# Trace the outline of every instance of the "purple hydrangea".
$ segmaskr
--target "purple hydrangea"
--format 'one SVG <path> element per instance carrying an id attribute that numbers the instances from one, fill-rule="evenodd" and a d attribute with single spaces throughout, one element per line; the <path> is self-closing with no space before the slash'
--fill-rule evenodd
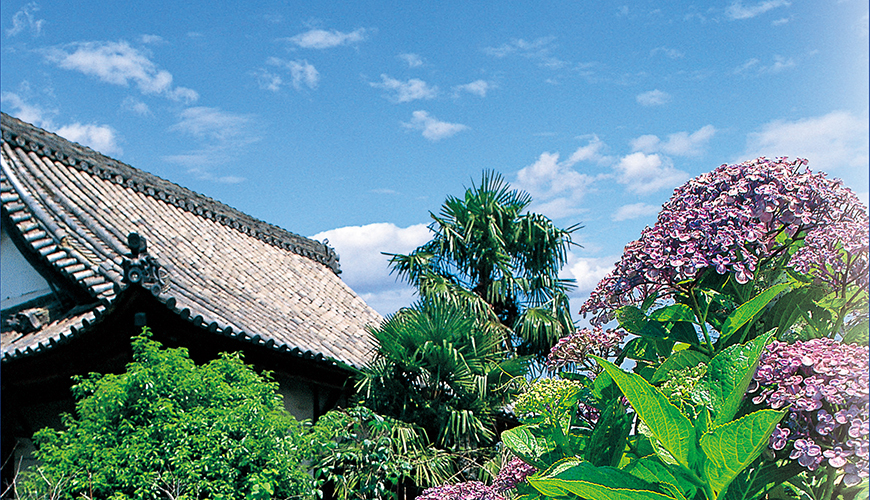
<path id="1" fill-rule="evenodd" d="M 537 468 L 526 463 L 518 457 L 514 457 L 501 467 L 500 472 L 493 482 L 493 487 L 498 491 L 505 492 L 514 488 L 519 484 L 524 482 L 527 477 L 537 472 Z"/>
<path id="2" fill-rule="evenodd" d="M 791 257 L 789 264 L 800 272 L 809 274 L 837 289 L 850 285 L 868 288 L 868 211 L 854 194 L 838 180 L 830 180 L 822 173 L 813 173 L 806 167 L 806 160 L 767 159 L 763 157 L 736 165 L 723 165 L 680 186 L 662 209 L 655 224 L 644 229 L 639 239 L 628 244 L 614 270 L 602 279 L 579 311 L 585 315 L 592 314 L 592 324 L 602 325 L 613 319 L 613 312 L 622 305 L 637 304 L 652 293 L 665 295 L 678 289 L 678 283 L 696 278 L 701 270 L 713 267 L 719 274 L 732 273 L 740 284 L 750 281 L 759 266 L 782 254 L 783 247 L 776 237 L 783 233 L 790 237 L 803 238 L 806 244 Z"/>
<path id="3" fill-rule="evenodd" d="M 535 473 L 537 469 L 516 457 L 514 457 L 504 465 L 492 485 L 487 485 L 479 481 L 470 481 L 454 484 L 437 486 L 424 490 L 417 500 L 506 500 L 504 493 L 514 488 L 519 484 L 525 481 L 527 477 Z"/>
<path id="4" fill-rule="evenodd" d="M 417 500 L 506 500 L 502 494 L 493 487 L 478 481 L 469 481 L 456 484 L 438 486 L 426 489 L 417 498 Z"/>
<path id="5" fill-rule="evenodd" d="M 789 407 L 789 416 L 771 435 L 770 448 L 776 451 L 789 449 L 787 443 L 794 439 L 788 456 L 813 471 L 824 462 L 844 473 L 844 482 L 854 482 L 855 478 L 866 477 L 870 456 L 868 452 L 868 423 L 870 419 L 868 359 L 869 347 L 855 344 L 843 344 L 832 339 L 822 338 L 792 344 L 776 341 L 767 346 L 760 360 L 754 379 L 756 387 L 749 393 L 755 404 L 765 403 L 775 409 Z"/>
<path id="6" fill-rule="evenodd" d="M 626 332 L 621 330 L 594 328 L 583 328 L 560 339 L 552 348 L 548 358 L 548 366 L 551 371 L 573 367 L 583 370 L 594 372 L 600 371 L 600 366 L 590 360 L 589 355 L 595 355 L 603 358 L 616 357 L 620 351 L 620 345 L 626 336 Z"/>

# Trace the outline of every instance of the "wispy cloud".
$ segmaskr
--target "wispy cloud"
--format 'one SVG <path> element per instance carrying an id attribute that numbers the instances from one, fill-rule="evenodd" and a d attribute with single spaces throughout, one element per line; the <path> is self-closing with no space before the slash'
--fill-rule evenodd
<path id="1" fill-rule="evenodd" d="M 46 111 L 41 107 L 31 103 L 16 93 L 4 91 L 0 95 L 0 102 L 12 108 L 7 110 L 10 114 L 26 122 L 48 130 L 56 130 L 49 115 L 56 113 Z"/>
<path id="2" fill-rule="evenodd" d="M 416 130 L 422 131 L 423 137 L 433 142 L 450 137 L 460 132 L 469 129 L 466 125 L 454 123 L 443 122 L 429 115 L 426 111 L 419 110 L 413 112 L 411 121 L 407 123 L 402 122 L 404 127 Z"/>
<path id="3" fill-rule="evenodd" d="M 685 57 L 685 53 L 676 49 L 666 47 L 658 47 L 652 50 L 650 53 L 651 56 L 656 56 L 660 54 L 665 56 L 671 59 L 679 59 Z"/>
<path id="4" fill-rule="evenodd" d="M 401 81 L 382 74 L 380 83 L 376 82 L 369 82 L 372 87 L 384 89 L 392 92 L 390 99 L 398 103 L 410 102 L 415 100 L 424 99 L 434 99 L 438 94 L 438 86 L 430 86 L 422 80 L 418 79 L 410 79 L 406 81 Z"/>
<path id="5" fill-rule="evenodd" d="M 790 6 L 791 2 L 784 0 L 767 0 L 750 5 L 744 6 L 742 1 L 738 0 L 731 3 L 726 10 L 726 15 L 729 19 L 734 20 L 750 19 L 765 13 L 779 7 Z"/>
<path id="6" fill-rule="evenodd" d="M 810 167 L 815 171 L 837 172 L 842 173 L 848 171 L 861 174 L 865 186 L 870 164 L 868 153 L 868 136 L 870 132 L 867 115 L 859 116 L 847 111 L 835 111 L 825 115 L 805 118 L 797 120 L 776 120 L 766 123 L 757 131 L 749 134 L 744 152 L 736 161 L 745 161 L 761 156 L 774 157 L 781 156 L 808 158 Z"/>
<path id="7" fill-rule="evenodd" d="M 227 112 L 218 108 L 206 107 L 191 107 L 180 112 L 178 122 L 170 127 L 170 131 L 188 135 L 200 141 L 199 147 L 182 153 L 162 157 L 167 161 L 187 167 L 189 173 L 200 179 L 226 183 L 237 183 L 243 181 L 244 177 L 229 175 L 218 175 L 213 171 L 216 166 L 234 161 L 243 154 L 246 147 L 260 140 L 253 130 L 254 121 L 253 116 Z"/>
<path id="8" fill-rule="evenodd" d="M 654 215 L 662 208 L 659 206 L 643 203 L 634 203 L 636 204 L 622 205 L 611 217 L 611 219 L 616 222 Z"/>
<path id="9" fill-rule="evenodd" d="M 196 101 L 199 96 L 194 90 L 182 87 L 174 87 L 172 83 L 173 77 L 168 71 L 159 68 L 145 53 L 132 47 L 126 41 L 114 42 L 79 42 L 47 49 L 43 52 L 46 59 L 64 69 L 78 71 L 89 76 L 93 76 L 106 83 L 123 86 L 135 84 L 142 94 L 162 95 L 173 100 L 189 103 Z"/>
<path id="10" fill-rule="evenodd" d="M 324 49 L 361 42 L 366 39 L 366 31 L 363 27 L 347 33 L 334 30 L 327 31 L 320 29 L 312 29 L 308 31 L 283 40 L 288 41 L 302 48 L 315 49 Z"/>
<path id="11" fill-rule="evenodd" d="M 581 202 L 592 186 L 602 176 L 593 176 L 578 172 L 574 166 L 582 162 L 600 165 L 609 163 L 614 159 L 603 154 L 606 145 L 595 135 L 587 137 L 588 143 L 580 147 L 565 160 L 560 161 L 560 154 L 547 152 L 541 154 L 536 162 L 520 170 L 517 174 L 515 186 L 529 193 L 534 200 L 534 206 L 529 210 L 544 214 L 551 218 L 556 219 L 576 215 L 585 211 L 581 206 Z"/>
<path id="12" fill-rule="evenodd" d="M 468 84 L 453 86 L 454 96 L 457 96 L 461 93 L 466 92 L 481 97 L 485 97 L 488 91 L 493 88 L 492 84 L 484 80 L 477 80 Z"/>
<path id="13" fill-rule="evenodd" d="M 643 106 L 658 106 L 666 104 L 671 100 L 671 96 L 667 93 L 657 89 L 649 91 L 636 95 L 636 101 Z"/>
<path id="14" fill-rule="evenodd" d="M 290 80 L 286 82 L 284 76 L 272 72 L 262 67 L 256 74 L 261 88 L 276 92 L 280 90 L 283 86 L 291 86 L 297 90 L 302 90 L 304 86 L 310 89 L 316 89 L 319 83 L 320 75 L 316 68 L 306 60 L 286 60 L 275 57 L 271 57 L 267 60 L 267 64 L 285 71 L 289 72 Z"/>
<path id="15" fill-rule="evenodd" d="M 552 54 L 557 46 L 555 43 L 555 37 L 542 37 L 532 41 L 528 41 L 521 39 L 516 39 L 497 47 L 487 47 L 483 49 L 485 54 L 498 58 L 503 58 L 512 55 L 517 55 L 535 61 L 541 66 L 556 69 L 567 66 L 569 63 L 556 57 Z"/>
<path id="16" fill-rule="evenodd" d="M 23 7 L 13 15 L 12 22 L 12 27 L 6 30 L 7 37 L 13 37 L 25 31 L 29 31 L 32 37 L 36 37 L 41 35 L 45 20 L 36 18 L 35 14 L 40 8 L 36 2 L 30 2 Z"/>
<path id="17" fill-rule="evenodd" d="M 420 55 L 413 53 L 403 53 L 396 56 L 401 60 L 405 61 L 409 68 L 421 67 L 424 63 L 422 58 Z"/>
<path id="18" fill-rule="evenodd" d="M 142 101 L 131 96 L 127 96 L 122 102 L 121 105 L 121 109 L 127 111 L 131 112 L 138 115 L 143 116 L 151 115 L 151 111 L 147 104 Z"/>
<path id="19" fill-rule="evenodd" d="M 771 74 L 777 74 L 796 66 L 796 62 L 791 58 L 786 58 L 780 55 L 775 55 L 772 62 L 768 64 L 762 64 L 760 60 L 756 58 L 749 59 L 744 64 L 734 69 L 734 74 L 743 75 L 754 74 L 758 75 Z"/>
<path id="20" fill-rule="evenodd" d="M 698 156 L 704 154 L 704 149 L 716 132 L 715 126 L 707 125 L 694 132 L 690 133 L 684 131 L 668 135 L 667 141 L 663 141 L 654 135 L 644 135 L 632 140 L 631 144 L 633 151 L 639 151 L 647 154 L 652 153 L 661 152 L 669 155 L 682 156 Z"/>
<path id="21" fill-rule="evenodd" d="M 80 143 L 104 154 L 109 155 L 119 155 L 123 153 L 123 149 L 119 146 L 117 132 L 111 127 L 107 125 L 87 124 L 82 124 L 77 122 L 72 124 L 61 127 L 55 132 L 59 135 L 71 141 Z"/>
<path id="22" fill-rule="evenodd" d="M 647 154 L 640 152 L 635 152 L 624 157 L 614 166 L 614 170 L 617 175 L 617 183 L 625 184 L 627 191 L 642 195 L 649 194 L 667 188 L 673 188 L 689 178 L 689 174 L 674 167 L 669 157 L 658 154 Z"/>

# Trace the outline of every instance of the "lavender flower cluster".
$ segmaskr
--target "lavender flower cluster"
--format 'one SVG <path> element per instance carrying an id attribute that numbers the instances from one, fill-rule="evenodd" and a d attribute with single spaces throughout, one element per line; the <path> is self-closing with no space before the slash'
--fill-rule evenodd
<path id="1" fill-rule="evenodd" d="M 788 418 L 776 428 L 770 439 L 770 448 L 775 451 L 786 450 L 791 442 L 788 458 L 795 459 L 808 470 L 815 470 L 826 461 L 828 466 L 842 470 L 844 483 L 851 486 L 868 477 L 868 423 L 870 419 L 868 398 L 868 347 L 855 344 L 842 344 L 828 337 L 790 344 L 776 341 L 768 345 L 760 361 L 754 379 L 759 384 L 750 391 L 756 404 L 766 403 L 775 409 L 791 406 Z"/>
<path id="2" fill-rule="evenodd" d="M 525 481 L 527 477 L 537 472 L 536 468 L 527 464 L 517 457 L 514 457 L 504 465 L 491 485 L 487 485 L 479 481 L 469 481 L 456 484 L 433 487 L 424 490 L 417 500 L 505 500 L 504 493 L 514 488 L 519 484 Z"/>
<path id="3" fill-rule="evenodd" d="M 579 369 L 596 373 L 601 370 L 600 366 L 590 360 L 589 355 L 595 355 L 606 359 L 612 357 L 619 356 L 620 346 L 626 335 L 626 331 L 611 329 L 604 330 L 596 327 L 592 329 L 586 328 L 581 329 L 560 339 L 552 348 L 548 358 L 548 368 L 552 371 L 575 367 Z"/>
<path id="4" fill-rule="evenodd" d="M 623 305 L 636 303 L 650 293 L 673 291 L 677 283 L 695 278 L 702 269 L 713 268 L 720 274 L 733 273 L 739 283 L 750 281 L 759 265 L 783 251 L 776 237 L 783 233 L 791 237 L 805 236 L 806 245 L 793 255 L 790 262 L 798 271 L 817 273 L 821 279 L 836 287 L 848 282 L 867 288 L 868 234 L 867 210 L 854 194 L 838 180 L 830 180 L 822 173 L 813 173 L 806 167 L 806 160 L 767 159 L 762 157 L 742 164 L 725 165 L 691 180 L 677 189 L 662 209 L 654 226 L 645 228 L 638 240 L 628 244 L 614 270 L 603 279 L 580 309 L 580 313 L 593 315 L 593 324 L 603 324 L 613 319 L 613 311 Z"/>

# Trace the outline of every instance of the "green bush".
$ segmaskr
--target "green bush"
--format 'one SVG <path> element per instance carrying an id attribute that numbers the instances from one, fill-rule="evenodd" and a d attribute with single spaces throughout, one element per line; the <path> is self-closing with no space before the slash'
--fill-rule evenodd
<path id="1" fill-rule="evenodd" d="M 284 410 L 276 383 L 245 365 L 240 354 L 227 354 L 202 366 L 195 365 L 184 348 L 166 349 L 151 339 L 147 328 L 133 340 L 133 360 L 122 375 L 92 375 L 75 379 L 76 417 L 65 415 L 63 430 L 45 429 L 36 432 L 38 468 L 21 475 L 16 492 L 19 497 L 58 498 L 148 499 L 167 498 L 256 499 L 301 497 L 314 494 L 312 482 L 303 465 L 302 426 Z"/>

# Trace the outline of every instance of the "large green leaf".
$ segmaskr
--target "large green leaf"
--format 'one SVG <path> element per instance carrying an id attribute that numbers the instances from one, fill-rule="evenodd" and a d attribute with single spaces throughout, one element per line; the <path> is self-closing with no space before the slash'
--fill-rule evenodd
<path id="1" fill-rule="evenodd" d="M 540 469 L 547 468 L 550 464 L 542 459 L 557 448 L 554 441 L 549 441 L 543 437 L 536 436 L 531 426 L 525 425 L 506 430 L 501 433 L 501 438 L 504 445 L 520 458 L 526 462 Z"/>
<path id="2" fill-rule="evenodd" d="M 708 363 L 711 359 L 702 353 L 692 350 L 686 349 L 675 352 L 662 363 L 656 371 L 651 381 L 654 384 L 666 380 L 672 371 L 684 369 L 684 368 L 697 366 L 701 363 Z"/>
<path id="3" fill-rule="evenodd" d="M 688 467 L 696 454 L 695 435 L 694 428 L 690 420 L 659 391 L 640 376 L 636 374 L 626 372 L 603 358 L 592 356 L 614 380 L 640 417 L 649 428 L 652 433 L 662 444 L 667 451 L 683 466 Z"/>
<path id="4" fill-rule="evenodd" d="M 720 500 L 753 500 L 763 491 L 771 488 L 788 480 L 806 470 L 798 461 L 793 460 L 781 465 L 776 462 L 769 462 L 759 458 L 760 464 L 752 465 L 744 469 L 728 486 L 723 495 L 720 496 Z"/>
<path id="5" fill-rule="evenodd" d="M 720 333 L 720 337 L 717 343 L 720 345 L 729 345 L 732 336 L 744 326 L 750 324 L 757 319 L 758 315 L 766 308 L 769 303 L 781 293 L 792 288 L 793 283 L 782 283 L 768 288 L 733 311 L 725 320 Z"/>
<path id="6" fill-rule="evenodd" d="M 595 426 L 584 454 L 584 459 L 597 466 L 614 466 L 618 465 L 623 455 L 626 444 L 626 440 L 630 432 L 633 419 L 632 415 L 626 413 L 625 407 L 618 397 L 610 400 L 602 412 Z"/>
<path id="7" fill-rule="evenodd" d="M 690 307 L 684 304 L 675 304 L 657 309 L 649 313 L 648 319 L 661 322 L 672 322 L 685 321 L 692 322 L 696 320 L 695 314 Z"/>
<path id="8" fill-rule="evenodd" d="M 598 500 L 674 500 L 669 496 L 655 491 L 653 485 L 622 470 L 611 467 L 596 467 L 589 463 L 575 458 L 568 458 L 556 463 L 549 469 L 528 479 L 529 483 L 536 489 L 548 497 L 559 497 L 571 493 L 584 498 L 592 498 Z"/>
<path id="9" fill-rule="evenodd" d="M 700 438 L 700 445 L 708 459 L 705 463 L 705 477 L 715 492 L 719 493 L 748 465 L 755 460 L 768 445 L 770 436 L 776 425 L 785 415 L 787 411 L 760 410 L 734 421 L 712 428 Z"/>
<path id="10" fill-rule="evenodd" d="M 759 360 L 765 348 L 774 333 L 770 332 L 744 344 L 731 346 L 718 354 L 709 362 L 706 377 L 702 381 L 708 388 L 713 402 L 715 414 L 712 424 L 714 427 L 728 422 L 734 418 L 756 369 Z"/>
<path id="11" fill-rule="evenodd" d="M 624 470 L 648 482 L 660 484 L 662 488 L 678 500 L 684 500 L 694 498 L 697 487 L 697 478 L 690 477 L 688 472 L 681 468 L 667 465 L 655 456 L 648 456 L 631 462 Z"/>

